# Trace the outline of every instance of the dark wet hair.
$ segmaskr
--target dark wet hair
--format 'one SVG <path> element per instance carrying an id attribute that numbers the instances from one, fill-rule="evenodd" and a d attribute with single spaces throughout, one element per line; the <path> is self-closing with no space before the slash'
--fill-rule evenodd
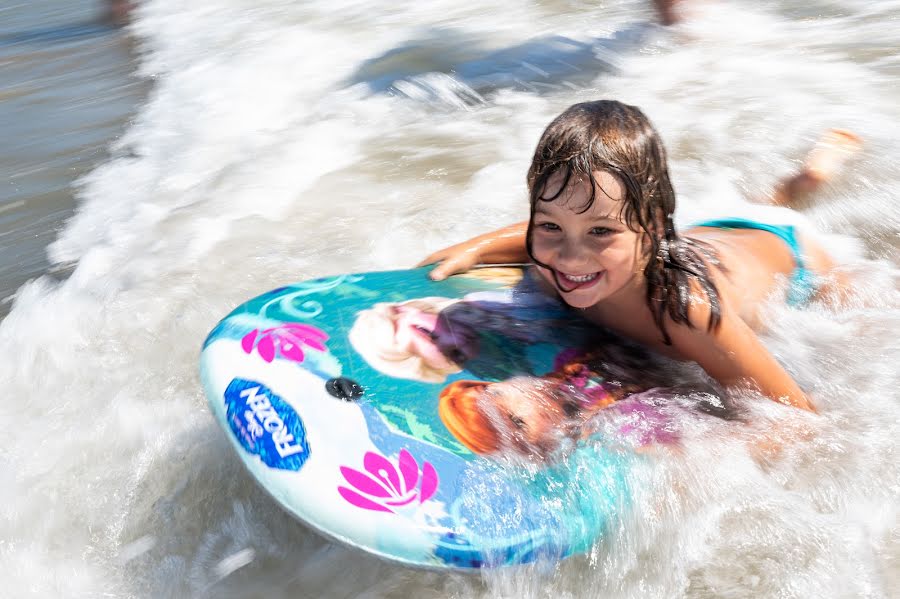
<path id="1" fill-rule="evenodd" d="M 679 236 L 674 227 L 675 194 L 669 176 L 665 151 L 661 138 L 648 119 L 638 108 L 615 101 L 603 100 L 573 105 L 551 122 L 540 137 L 527 177 L 530 199 L 530 217 L 526 239 L 527 253 L 536 264 L 550 268 L 535 259 L 532 248 L 534 215 L 539 202 L 551 202 L 559 198 L 571 183 L 586 179 L 591 185 L 590 197 L 581 211 L 587 211 L 595 201 L 597 183 L 593 172 L 605 171 L 617 177 L 625 189 L 620 216 L 631 230 L 647 235 L 650 241 L 645 254 L 649 259 L 644 270 L 648 283 L 647 302 L 666 344 L 672 344 L 665 325 L 666 313 L 675 322 L 692 326 L 688 317 L 692 280 L 698 283 L 707 297 L 711 310 L 707 328 L 712 331 L 720 322 L 719 292 L 709 275 L 709 264 L 720 266 L 715 251 L 707 244 Z M 553 197 L 544 197 L 545 186 L 552 175 L 560 170 L 564 176 L 563 183 Z"/>

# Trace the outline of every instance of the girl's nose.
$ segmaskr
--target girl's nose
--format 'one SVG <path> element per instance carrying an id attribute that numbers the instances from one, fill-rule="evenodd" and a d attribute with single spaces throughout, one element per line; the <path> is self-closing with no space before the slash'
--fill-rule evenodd
<path id="1" fill-rule="evenodd" d="M 583 244 L 576 240 L 570 239 L 566 239 L 560 244 L 557 254 L 558 270 L 565 270 L 562 266 L 573 267 L 579 267 L 585 263 L 589 255 Z"/>

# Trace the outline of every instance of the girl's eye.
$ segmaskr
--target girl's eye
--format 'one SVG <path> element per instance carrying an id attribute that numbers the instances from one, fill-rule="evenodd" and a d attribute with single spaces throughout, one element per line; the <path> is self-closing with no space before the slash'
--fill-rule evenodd
<path id="1" fill-rule="evenodd" d="M 614 232 L 613 230 L 605 227 L 595 227 L 590 230 L 590 234 L 596 236 L 605 236 L 610 234 Z"/>
<path id="2" fill-rule="evenodd" d="M 520 430 L 526 428 L 526 424 L 523 419 L 513 414 L 509 414 L 510 420 L 515 427 Z"/>
<path id="3" fill-rule="evenodd" d="M 536 225 L 537 228 L 546 231 L 559 231 L 560 227 L 554 223 L 546 222 L 544 223 L 540 223 Z"/>

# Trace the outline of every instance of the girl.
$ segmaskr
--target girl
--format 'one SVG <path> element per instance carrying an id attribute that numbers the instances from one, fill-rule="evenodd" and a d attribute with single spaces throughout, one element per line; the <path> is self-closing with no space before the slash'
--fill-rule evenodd
<path id="1" fill-rule="evenodd" d="M 814 296 L 816 281 L 828 274 L 834 264 L 820 245 L 794 227 L 800 215 L 784 208 L 768 207 L 779 220 L 769 223 L 737 218 L 701 223 L 679 234 L 674 227 L 675 194 L 669 178 L 664 147 L 658 134 L 641 110 L 612 100 L 575 104 L 550 123 L 538 143 L 527 177 L 530 200 L 530 221 L 496 231 L 432 254 L 422 263 L 442 262 L 430 275 L 437 280 L 480 263 L 533 262 L 547 291 L 559 296 L 570 307 L 581 309 L 588 319 L 675 359 L 696 362 L 724 387 L 748 383 L 773 400 L 814 411 L 808 398 L 757 338 L 758 306 L 781 288 L 780 281 L 786 276 L 790 283 L 786 298 L 790 304 L 802 304 Z M 815 189 L 862 145 L 852 133 L 834 130 L 827 133 L 808 158 L 803 171 L 780 186 L 770 203 L 788 205 L 796 198 Z"/>

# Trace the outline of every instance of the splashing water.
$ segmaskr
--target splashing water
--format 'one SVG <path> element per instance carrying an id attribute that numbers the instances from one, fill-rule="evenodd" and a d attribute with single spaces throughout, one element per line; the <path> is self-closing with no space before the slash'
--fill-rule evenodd
<path id="1" fill-rule="evenodd" d="M 53 264 L 78 264 L 63 283 L 42 277 L 23 286 L 0 330 L 0 419 L 7 424 L 0 445 L 0 564 L 10 596 L 331 596 L 890 597 L 900 589 L 900 470 L 895 466 L 898 440 L 900 197 L 898 2 L 839 1 L 701 4 L 690 22 L 668 31 L 636 24 L 652 18 L 646 3 L 500 2 L 487 6 L 438 0 L 408 5 L 278 0 L 204 0 L 188 3 L 147 0 L 131 25 L 142 53 L 142 74 L 154 80 L 152 93 L 128 133 L 114 144 L 113 158 L 82 181 L 79 210 L 48 250 Z M 284 513 L 244 472 L 208 412 L 196 373 L 197 352 L 206 333 L 232 306 L 280 284 L 335 273 L 404 267 L 438 247 L 526 217 L 524 176 L 537 136 L 550 119 L 572 102 L 609 96 L 643 107 L 667 142 L 682 224 L 765 191 L 793 168 L 822 129 L 840 125 L 865 138 L 866 154 L 806 212 L 825 231 L 857 287 L 849 308 L 769 309 L 765 343 L 820 406 L 821 416 L 800 414 L 748 394 L 743 422 L 699 418 L 684 426 L 682 443 L 648 452 L 628 476 L 636 507 L 585 557 L 485 573 L 480 577 L 414 572 L 323 540 Z M 445 59 L 416 49 L 448 41 L 462 50 Z"/>

